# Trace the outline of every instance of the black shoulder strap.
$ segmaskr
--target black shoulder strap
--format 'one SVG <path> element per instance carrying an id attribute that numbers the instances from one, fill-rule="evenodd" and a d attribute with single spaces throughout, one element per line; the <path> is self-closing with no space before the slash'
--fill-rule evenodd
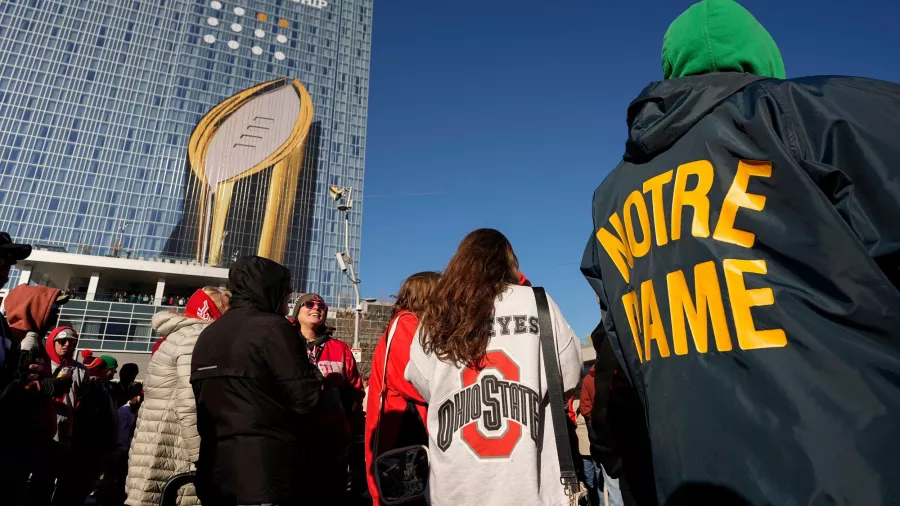
<path id="1" fill-rule="evenodd" d="M 553 424 L 556 446 L 560 468 L 560 480 L 566 490 L 567 495 L 573 495 L 579 491 L 579 484 L 573 460 L 566 421 L 566 409 L 563 397 L 564 392 L 558 360 L 557 348 L 553 333 L 553 329 L 549 306 L 546 294 L 543 288 L 534 286 L 533 290 L 537 305 L 542 351 L 542 355 L 546 373 L 550 415 Z"/>

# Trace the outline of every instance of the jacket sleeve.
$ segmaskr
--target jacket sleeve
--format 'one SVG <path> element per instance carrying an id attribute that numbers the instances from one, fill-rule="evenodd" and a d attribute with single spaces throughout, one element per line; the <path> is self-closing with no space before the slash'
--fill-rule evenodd
<path id="1" fill-rule="evenodd" d="M 797 85 L 780 87 L 777 94 L 792 134 L 786 140 L 793 154 L 808 175 L 831 201 L 837 211 L 894 285 L 900 287 L 900 229 L 896 222 L 900 210 L 900 85 L 869 79 L 844 77 L 797 79 Z"/>
<path id="2" fill-rule="evenodd" d="M 374 462 L 374 432 L 379 423 L 382 386 L 382 370 L 383 366 L 384 338 L 377 344 L 374 352 L 368 384 L 369 392 L 367 401 L 365 431 L 365 457 L 368 488 L 374 504 L 380 504 L 373 466 Z"/>
<path id="3" fill-rule="evenodd" d="M 176 354 L 175 367 L 177 375 L 176 392 L 175 396 L 176 400 L 174 408 L 180 427 L 182 439 L 191 463 L 196 463 L 199 457 L 200 439 L 197 424 L 197 413 L 195 399 L 190 381 L 192 353 L 187 353 Z M 172 342 L 168 340 L 161 347 L 175 346 Z"/>
<path id="4" fill-rule="evenodd" d="M 433 367 L 430 361 L 434 357 L 426 354 L 422 348 L 419 342 L 414 340 L 410 345 L 409 358 L 404 374 L 404 379 L 410 383 L 414 390 L 426 403 L 430 402 L 431 390 L 431 375 L 433 371 Z"/>
<path id="5" fill-rule="evenodd" d="M 404 313 L 399 320 L 396 328 L 388 358 L 387 384 L 405 399 L 417 404 L 423 405 L 427 403 L 413 385 L 404 378 L 405 371 L 410 360 L 410 349 L 418 327 L 418 319 L 411 313 Z M 380 366 L 383 367 L 383 361 Z"/>
<path id="6" fill-rule="evenodd" d="M 362 402 L 365 397 L 365 387 L 358 369 L 358 365 L 350 349 L 348 348 L 344 358 L 344 369 L 346 372 L 346 378 L 349 385 L 353 389 L 355 396 L 354 401 L 356 410 L 362 410 Z"/>
<path id="7" fill-rule="evenodd" d="M 592 381 L 592 405 L 588 424 L 592 455 L 597 462 L 601 463 L 610 475 L 617 474 L 621 466 L 620 456 L 616 448 L 615 441 L 608 417 L 610 401 L 610 389 L 618 363 L 608 339 L 604 337 L 604 327 L 602 322 L 592 334 L 597 357 L 594 376 L 588 376 L 585 381 Z"/>
<path id="8" fill-rule="evenodd" d="M 594 398 L 594 387 L 593 383 L 594 377 L 588 373 L 582 381 L 582 387 L 579 399 L 579 412 L 589 421 L 591 418 L 591 414 Z"/>
<path id="9" fill-rule="evenodd" d="M 628 360 L 624 360 L 624 355 L 613 318 L 609 312 L 610 306 L 604 287 L 603 277 L 600 268 L 600 244 L 592 232 L 585 249 L 581 265 L 581 271 L 596 294 L 602 317 L 601 321 L 602 329 L 606 336 L 606 340 L 612 345 L 612 350 L 622 366 L 623 372 L 627 374 L 632 383 L 636 383 L 629 366 Z M 598 350 L 598 344 L 595 339 L 594 346 Z"/>
<path id="10" fill-rule="evenodd" d="M 307 415 L 318 405 L 322 389 L 322 383 L 316 373 L 317 369 L 311 364 L 298 336 L 288 321 L 284 321 L 272 326 L 269 331 L 270 338 L 261 349 L 263 359 L 276 383 L 280 386 L 287 399 L 289 409 L 300 415 Z"/>
<path id="11" fill-rule="evenodd" d="M 555 301 L 548 295 L 547 297 L 552 319 L 558 354 L 558 358 L 565 397 L 574 396 L 574 391 L 578 387 L 582 377 L 583 362 L 581 341 L 565 319 Z"/>

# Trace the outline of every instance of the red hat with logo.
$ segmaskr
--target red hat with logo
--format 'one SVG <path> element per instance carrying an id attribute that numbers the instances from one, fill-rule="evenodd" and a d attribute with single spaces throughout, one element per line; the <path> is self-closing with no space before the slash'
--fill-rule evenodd
<path id="1" fill-rule="evenodd" d="M 215 303 L 209 295 L 201 289 L 197 289 L 187 302 L 185 310 L 185 316 L 211 322 L 215 320 L 221 316 L 221 312 Z"/>

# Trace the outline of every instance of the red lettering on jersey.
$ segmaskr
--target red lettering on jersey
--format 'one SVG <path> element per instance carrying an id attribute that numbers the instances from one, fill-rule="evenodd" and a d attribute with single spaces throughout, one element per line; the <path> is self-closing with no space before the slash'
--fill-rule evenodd
<path id="1" fill-rule="evenodd" d="M 480 458 L 508 458 L 521 438 L 522 430 L 520 423 L 507 418 L 507 429 L 504 434 L 498 437 L 488 437 L 483 435 L 476 420 L 464 426 L 461 432 L 461 437 Z M 495 369 L 505 380 L 518 382 L 520 378 L 520 370 L 517 364 L 503 351 L 491 351 L 486 354 L 487 369 Z M 479 371 L 467 367 L 462 373 L 463 388 L 474 385 L 478 381 Z"/>

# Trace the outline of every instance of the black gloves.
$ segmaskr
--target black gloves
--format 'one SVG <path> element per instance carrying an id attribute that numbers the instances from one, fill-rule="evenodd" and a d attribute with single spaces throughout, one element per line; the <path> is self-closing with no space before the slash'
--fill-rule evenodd
<path id="1" fill-rule="evenodd" d="M 40 381 L 41 391 L 45 396 L 52 397 L 59 397 L 67 394 L 70 392 L 72 385 L 72 379 L 67 377 L 61 378 L 48 378 Z"/>

